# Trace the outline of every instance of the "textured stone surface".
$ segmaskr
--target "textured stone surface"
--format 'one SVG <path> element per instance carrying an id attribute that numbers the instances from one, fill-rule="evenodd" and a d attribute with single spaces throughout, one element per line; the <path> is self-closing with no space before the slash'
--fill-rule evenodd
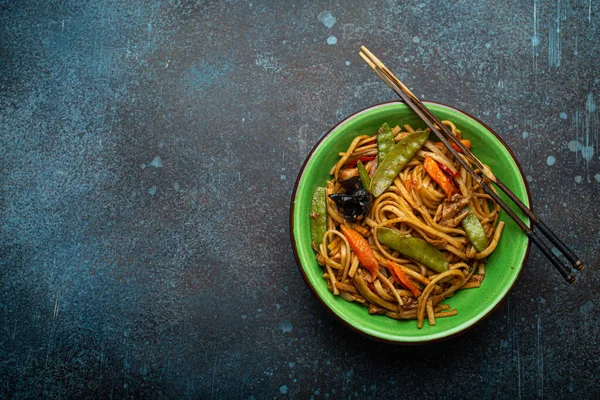
<path id="1" fill-rule="evenodd" d="M 592 398 L 599 393 L 599 329 L 600 193 L 599 110 L 600 3 L 595 1 L 321 2 L 99 1 L 88 2 L 0 2 L 0 397 L 305 398 L 420 398 L 424 396 L 455 398 Z M 423 98 L 453 105 L 474 114 L 494 128 L 515 151 L 527 175 L 537 211 L 589 264 L 575 286 L 568 286 L 535 248 L 509 299 L 487 320 L 457 339 L 426 347 L 404 348 L 375 343 L 352 332 L 330 317 L 305 285 L 297 269 L 289 241 L 288 214 L 293 183 L 307 151 L 330 126 L 349 113 L 395 97 L 356 55 L 361 44 L 366 44 Z"/>

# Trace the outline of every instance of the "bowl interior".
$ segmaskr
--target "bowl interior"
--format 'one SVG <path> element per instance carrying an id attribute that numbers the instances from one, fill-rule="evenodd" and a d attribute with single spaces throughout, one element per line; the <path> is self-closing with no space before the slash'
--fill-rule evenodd
<path id="1" fill-rule="evenodd" d="M 371 107 L 343 120 L 324 136 L 309 155 L 299 175 L 293 195 L 291 212 L 292 240 L 299 266 L 307 283 L 330 311 L 353 328 L 367 335 L 380 340 L 404 343 L 426 342 L 441 339 L 461 332 L 486 316 L 497 306 L 513 286 L 527 257 L 529 246 L 528 240 L 515 223 L 503 212 L 500 219 L 506 223 L 499 245 L 489 258 L 486 268 L 486 276 L 480 288 L 461 291 L 443 302 L 458 310 L 457 316 L 436 319 L 436 326 L 429 326 L 426 321 L 422 329 L 418 329 L 415 321 L 397 321 L 384 316 L 369 315 L 366 308 L 346 301 L 328 291 L 326 281 L 321 277 L 323 270 L 317 263 L 311 245 L 308 216 L 312 194 L 317 186 L 322 186 L 329 177 L 328 172 L 338 159 L 338 152 L 344 151 L 356 135 L 364 134 L 372 135 L 383 122 L 388 122 L 391 126 L 409 124 L 414 128 L 425 128 L 424 123 L 405 104 L 394 102 Z M 428 107 L 441 120 L 449 119 L 461 130 L 463 137 L 472 140 L 472 151 L 483 162 L 526 204 L 530 204 L 528 190 L 521 170 L 516 160 L 503 142 L 480 122 L 454 108 L 429 102 Z M 524 214 L 513 205 L 515 211 L 525 221 Z M 510 203 L 502 193 L 503 200 Z"/>

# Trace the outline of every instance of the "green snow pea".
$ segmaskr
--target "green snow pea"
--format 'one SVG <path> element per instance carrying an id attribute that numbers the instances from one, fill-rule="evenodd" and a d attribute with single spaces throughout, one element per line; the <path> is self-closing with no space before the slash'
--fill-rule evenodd
<path id="1" fill-rule="evenodd" d="M 480 252 L 486 249 L 488 245 L 487 239 L 482 225 L 472 209 L 467 205 L 468 214 L 462 221 L 462 226 L 466 233 L 470 241 L 479 252 Z"/>
<path id="2" fill-rule="evenodd" d="M 380 196 L 392 183 L 402 169 L 422 147 L 430 134 L 425 131 L 418 131 L 407 136 L 398 142 L 383 160 L 379 159 L 379 165 L 371 181 L 370 192 L 376 197 Z"/>
<path id="3" fill-rule="evenodd" d="M 389 153 L 394 148 L 395 144 L 394 136 L 391 129 L 387 123 L 385 123 L 378 129 L 377 136 L 377 142 L 379 162 L 382 162 Z"/>
<path id="4" fill-rule="evenodd" d="M 310 230 L 312 242 L 319 246 L 322 242 L 323 237 L 327 229 L 326 222 L 327 213 L 326 192 L 325 187 L 317 187 L 312 198 L 310 210 Z"/>
<path id="5" fill-rule="evenodd" d="M 421 239 L 403 235 L 395 230 L 382 227 L 378 229 L 378 238 L 379 242 L 388 246 L 406 256 L 422 264 L 436 272 L 441 273 L 448 270 L 448 262 L 443 254 L 431 244 Z"/>
<path id="6" fill-rule="evenodd" d="M 361 161 L 360 160 L 357 162 L 357 166 L 360 179 L 363 186 L 363 188 L 368 189 L 370 186 L 370 178 L 366 169 Z"/>

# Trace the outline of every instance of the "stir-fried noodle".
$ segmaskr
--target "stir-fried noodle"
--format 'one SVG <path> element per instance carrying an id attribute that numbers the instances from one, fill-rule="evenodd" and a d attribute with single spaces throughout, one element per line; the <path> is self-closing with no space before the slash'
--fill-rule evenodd
<path id="1" fill-rule="evenodd" d="M 327 219 L 325 232 L 320 243 L 313 243 L 319 265 L 324 267 L 324 276 L 331 292 L 350 302 L 356 302 L 366 306 L 370 314 L 383 314 L 394 319 L 417 319 L 419 329 L 426 318 L 434 326 L 435 318 L 456 315 L 458 311 L 441 302 L 460 290 L 479 287 L 484 277 L 486 259 L 497 246 L 504 224 L 498 221 L 500 209 L 442 145 L 428 140 L 421 144 L 415 154 L 405 160 L 405 164 L 381 194 L 373 197 L 364 186 L 369 184 L 373 193 L 374 181 L 387 171 L 376 173 L 378 168 L 386 168 L 393 162 L 401 162 L 401 151 L 387 153 L 382 161 L 377 135 L 356 137 L 346 151 L 339 153 L 340 159 L 331 170 L 332 177 L 325 185 Z M 402 140 L 406 144 L 419 134 L 409 126 L 391 128 L 394 148 Z M 351 203 L 347 181 L 356 185 L 353 189 L 360 189 L 362 210 L 349 210 L 358 203 Z M 444 122 L 460 140 L 462 134 L 451 121 Z M 359 172 L 369 174 L 358 179 Z M 365 210 L 365 195 L 369 203 Z"/>

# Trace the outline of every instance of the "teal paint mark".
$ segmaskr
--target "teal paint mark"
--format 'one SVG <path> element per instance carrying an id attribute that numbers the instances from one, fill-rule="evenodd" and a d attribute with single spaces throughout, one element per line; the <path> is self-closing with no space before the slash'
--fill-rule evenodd
<path id="1" fill-rule="evenodd" d="M 586 110 L 590 113 L 592 113 L 596 111 L 596 106 L 593 94 L 594 93 L 590 92 L 587 97 L 586 104 Z"/>
<path id="2" fill-rule="evenodd" d="M 318 14 L 318 20 L 324 24 L 327 28 L 332 28 L 338 20 L 332 15 L 330 11 L 324 11 Z"/>
<path id="3" fill-rule="evenodd" d="M 293 326 L 291 322 L 289 321 L 288 321 L 281 323 L 280 326 L 279 326 L 283 333 L 291 333 L 293 329 Z"/>
<path id="4" fill-rule="evenodd" d="M 162 168 L 163 164 L 162 163 L 162 159 L 159 157 L 161 156 L 156 156 L 152 162 L 151 161 L 150 165 L 156 168 Z"/>
<path id="5" fill-rule="evenodd" d="M 580 308 L 580 313 L 584 315 L 585 317 L 589 317 L 591 312 L 593 311 L 595 307 L 593 302 L 590 300 L 587 301 L 587 302 L 583 304 Z"/>

